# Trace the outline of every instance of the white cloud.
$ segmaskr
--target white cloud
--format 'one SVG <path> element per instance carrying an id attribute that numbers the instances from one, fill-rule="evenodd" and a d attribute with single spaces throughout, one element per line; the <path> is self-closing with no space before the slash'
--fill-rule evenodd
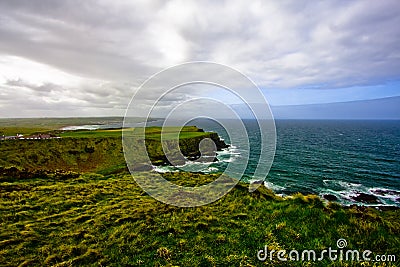
<path id="1" fill-rule="evenodd" d="M 23 104 L 33 110 L 55 103 L 69 105 L 75 104 L 82 109 L 113 108 L 123 109 L 136 87 L 152 74 L 172 65 L 193 60 L 214 61 L 229 65 L 242 71 L 255 81 L 260 87 L 277 89 L 294 88 L 334 88 L 380 84 L 400 78 L 400 20 L 400 4 L 397 0 L 375 1 L 321 1 L 315 2 L 293 1 L 184 1 L 180 0 L 170 1 L 42 1 L 40 5 L 27 1 L 1 1 L 0 6 L 0 84 L 1 88 L 0 113 L 5 116 L 13 108 Z M 21 93 L 16 94 L 16 85 L 11 83 L 19 80 Z M 29 97 L 35 99 L 28 103 L 23 98 Z M 44 89 L 52 92 L 43 97 Z"/>

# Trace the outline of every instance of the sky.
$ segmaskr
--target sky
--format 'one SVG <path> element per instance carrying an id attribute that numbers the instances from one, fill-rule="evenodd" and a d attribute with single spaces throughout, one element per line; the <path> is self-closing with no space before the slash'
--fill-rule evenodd
<path id="1" fill-rule="evenodd" d="M 123 115 L 130 100 L 141 84 L 153 74 L 171 66 L 192 61 L 210 61 L 226 65 L 240 71 L 256 83 L 271 106 L 335 103 L 400 96 L 400 26 L 400 0 L 372 0 L 356 1 L 338 0 L 316 1 L 237 1 L 158 1 L 146 0 L 124 1 L 61 1 L 45 0 L 40 1 L 22 0 L 18 1 L 0 1 L 0 117 L 108 116 Z M 167 102 L 172 106 L 187 99 L 186 95 L 171 92 Z M 150 88 L 148 94 L 153 95 L 159 92 Z"/>

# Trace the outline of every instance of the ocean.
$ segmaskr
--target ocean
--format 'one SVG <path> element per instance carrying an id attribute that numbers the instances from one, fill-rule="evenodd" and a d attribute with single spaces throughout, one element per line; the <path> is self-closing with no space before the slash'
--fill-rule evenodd
<path id="1" fill-rule="evenodd" d="M 354 204 L 376 206 L 400 206 L 400 121 L 368 121 L 344 120 L 340 121 L 332 120 L 276 120 L 277 141 L 275 157 L 271 168 L 265 179 L 265 186 L 270 188 L 276 193 L 284 196 L 299 192 L 306 194 L 316 194 L 326 199 L 336 201 L 346 205 Z M 208 120 L 198 119 L 189 123 L 209 131 L 216 131 L 231 147 L 218 153 L 218 162 L 210 164 L 193 163 L 189 162 L 184 166 L 184 170 L 199 171 L 207 173 L 217 173 L 225 170 L 226 166 L 236 161 L 245 160 L 246 151 L 241 150 L 246 145 L 240 140 L 231 140 L 220 124 Z M 257 122 L 253 120 L 244 120 L 248 135 L 251 150 L 248 164 L 244 174 L 234 177 L 244 181 L 259 180 L 265 177 L 253 177 L 258 162 L 260 151 L 260 134 Z M 178 167 L 155 167 L 158 172 L 173 171 L 179 171 Z M 236 123 L 232 121 L 226 123 Z"/>

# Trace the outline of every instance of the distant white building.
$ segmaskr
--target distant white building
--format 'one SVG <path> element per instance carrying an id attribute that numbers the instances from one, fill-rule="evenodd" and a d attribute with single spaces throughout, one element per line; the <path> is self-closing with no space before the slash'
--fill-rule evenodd
<path id="1" fill-rule="evenodd" d="M 6 136 L 4 135 L 0 136 L 0 141 L 5 140 L 12 140 L 16 139 L 23 140 L 34 140 L 51 139 L 58 139 L 62 137 L 51 136 L 53 135 L 47 134 L 42 134 L 32 135 L 24 137 L 24 135 L 20 134 L 18 134 L 14 136 Z"/>

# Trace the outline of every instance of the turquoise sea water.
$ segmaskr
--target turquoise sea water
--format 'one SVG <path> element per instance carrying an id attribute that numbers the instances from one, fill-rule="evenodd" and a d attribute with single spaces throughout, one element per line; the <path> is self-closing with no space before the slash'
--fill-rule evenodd
<path id="1" fill-rule="evenodd" d="M 383 205 L 393 205 L 400 206 L 400 121 L 333 121 L 297 120 L 276 120 L 277 142 L 275 158 L 271 169 L 266 179 L 265 185 L 279 194 L 287 195 L 297 192 L 306 194 L 311 193 L 335 199 L 344 204 Z M 199 120 L 190 122 L 208 131 L 215 131 L 229 143 L 233 144 L 228 150 L 220 152 L 218 156 L 219 162 L 203 166 L 197 163 L 187 163 L 186 169 L 192 167 L 192 171 L 200 171 L 211 173 L 223 171 L 227 165 L 235 161 L 244 160 L 241 155 L 245 155 L 240 140 L 234 140 L 230 141 L 227 134 L 219 124 L 206 120 Z M 251 151 L 249 161 L 244 175 L 236 178 L 246 180 L 253 179 L 254 170 L 257 165 L 260 151 L 260 136 L 256 120 L 247 120 L 245 123 L 249 138 Z M 169 167 L 156 168 L 160 171 L 172 171 L 178 169 Z M 359 199 L 360 194 L 368 199 Z"/>

